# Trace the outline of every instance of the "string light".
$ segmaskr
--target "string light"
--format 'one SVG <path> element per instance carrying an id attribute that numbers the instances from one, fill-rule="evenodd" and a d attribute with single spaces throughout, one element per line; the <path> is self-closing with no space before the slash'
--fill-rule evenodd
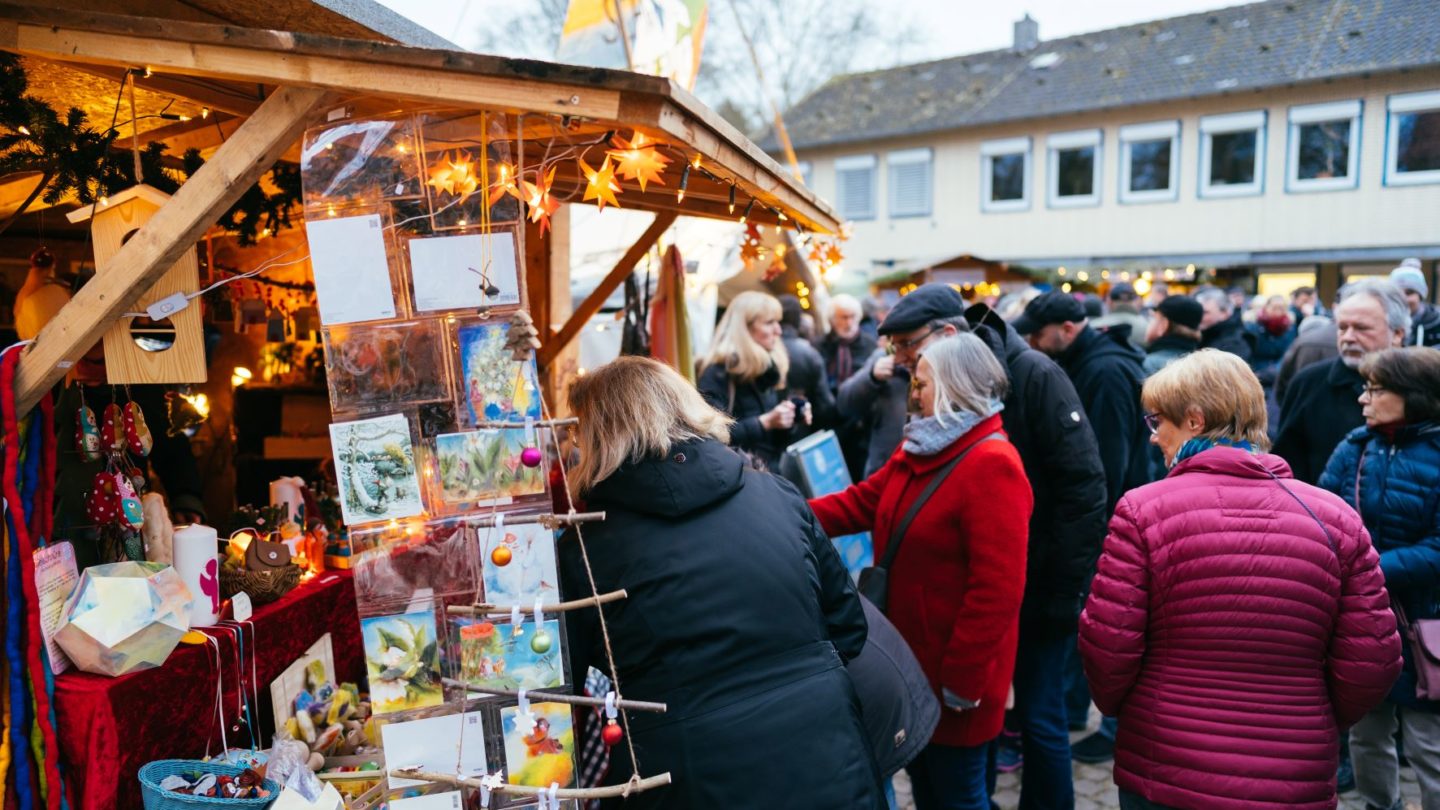
<path id="1" fill-rule="evenodd" d="M 736 190 L 734 185 L 732 184 L 729 190 L 728 199 L 728 210 L 730 214 L 734 214 L 736 206 Z"/>
<path id="2" fill-rule="evenodd" d="M 25 136 L 30 136 L 31 132 L 28 128 L 22 125 L 23 126 L 18 127 L 18 132 Z"/>
<path id="3" fill-rule="evenodd" d="M 740 223 L 744 224 L 748 222 L 752 210 L 755 204 L 755 200 L 752 198 L 747 205 L 740 219 Z"/>
<path id="4" fill-rule="evenodd" d="M 208 119 L 211 113 L 210 108 L 206 107 L 202 107 L 201 112 L 201 119 Z"/>
<path id="5" fill-rule="evenodd" d="M 687 188 L 692 166 L 691 164 L 687 164 L 682 172 L 677 193 L 677 203 L 683 202 Z M 698 166 L 698 156 L 696 160 Z"/>

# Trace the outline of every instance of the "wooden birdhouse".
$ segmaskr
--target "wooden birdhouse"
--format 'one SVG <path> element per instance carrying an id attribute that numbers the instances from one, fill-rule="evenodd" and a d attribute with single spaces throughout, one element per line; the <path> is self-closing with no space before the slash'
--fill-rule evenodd
<path id="1" fill-rule="evenodd" d="M 138 384 L 203 382 L 207 379 L 200 302 L 195 298 L 183 309 L 156 322 L 147 317 L 121 317 L 105 334 L 103 339 L 108 383 L 113 384 Z M 124 244 L 170 199 L 169 195 L 150 186 L 142 184 L 110 196 L 102 205 L 83 207 L 67 215 L 71 222 L 78 223 L 93 217 L 91 228 L 97 278 L 114 268 L 112 260 Z M 200 287 L 196 249 L 192 246 L 129 310 L 137 313 L 146 311 L 149 306 L 176 293 L 193 293 Z"/>

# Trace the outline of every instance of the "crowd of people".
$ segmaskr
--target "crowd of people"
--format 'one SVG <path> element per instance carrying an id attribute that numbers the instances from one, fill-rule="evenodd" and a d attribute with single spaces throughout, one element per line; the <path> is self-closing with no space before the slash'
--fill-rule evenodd
<path id="1" fill-rule="evenodd" d="M 1400 764 L 1414 768 L 1426 810 L 1440 809 L 1440 451 L 1440 319 L 1419 264 L 1410 259 L 1388 275 L 1346 283 L 1328 308 L 1311 287 L 1280 298 L 1204 286 L 1188 296 L 1157 289 L 1145 300 L 1126 282 L 1109 287 L 1105 300 L 1056 290 L 970 305 L 948 284 L 921 285 L 886 310 L 841 294 L 831 299 L 826 334 L 810 335 L 799 301 L 752 292 L 736 296 L 725 311 L 694 386 L 656 362 L 625 357 L 584 376 L 571 393 L 581 426 L 575 496 L 610 515 L 585 562 L 562 543 L 562 581 L 580 591 L 625 587 L 631 598 L 607 612 L 620 677 L 670 702 L 663 720 L 630 728 L 636 748 L 676 772 L 677 806 L 718 806 L 740 786 L 786 806 L 886 807 L 889 775 L 905 766 L 917 809 L 989 810 L 998 772 L 1020 769 L 1021 808 L 1074 808 L 1072 761 L 1113 762 L 1122 808 L 1331 808 L 1350 789 L 1377 810 L 1399 807 Z M 856 483 L 805 503 L 784 449 L 815 430 L 834 429 Z M 825 537 L 869 531 L 875 563 L 854 585 Z M 857 670 L 883 631 L 903 640 L 890 681 Z M 570 627 L 577 661 L 596 649 L 598 629 L 576 621 Z M 917 710 L 878 709 L 885 691 L 913 699 Z M 1071 733 L 1089 729 L 1093 704 L 1101 725 L 1072 746 Z M 939 706 L 938 721 L 920 722 L 925 701 Z"/>

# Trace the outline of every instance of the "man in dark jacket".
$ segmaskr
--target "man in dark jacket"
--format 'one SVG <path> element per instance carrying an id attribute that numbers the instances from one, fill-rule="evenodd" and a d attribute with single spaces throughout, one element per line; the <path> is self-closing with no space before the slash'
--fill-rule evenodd
<path id="1" fill-rule="evenodd" d="M 1339 358 L 1312 366 L 1299 373 L 1287 387 L 1281 405 L 1281 420 L 1273 452 L 1288 461 L 1296 479 L 1315 485 L 1336 448 L 1349 432 L 1363 424 L 1362 407 L 1358 401 L 1365 382 L 1357 370 L 1365 356 L 1387 348 L 1403 346 L 1410 324 L 1409 307 L 1400 288 L 1387 279 L 1364 279 L 1342 287 L 1335 312 Z"/>
<path id="2" fill-rule="evenodd" d="M 1202 336 L 1200 348 L 1212 348 L 1234 354 L 1248 363 L 1253 353 L 1252 338 L 1245 330 L 1240 311 L 1236 309 L 1232 297 L 1222 290 L 1211 286 L 1198 291 L 1194 297 L 1201 304 L 1204 314 L 1200 326 Z"/>
<path id="3" fill-rule="evenodd" d="M 1024 740 L 1023 796 L 1038 807 L 1065 807 L 1074 804 L 1065 702 L 1065 662 L 1074 643 L 1078 617 L 1105 531 L 1104 476 L 1098 448 L 1073 385 L 1056 363 L 1032 349 L 985 304 L 966 308 L 962 297 L 946 284 L 927 284 L 901 299 L 880 329 L 896 346 L 896 361 L 912 368 L 926 345 L 965 330 L 981 338 L 1006 368 L 1011 384 L 1001 415 L 1006 432 L 1020 455 L 1036 501 L 1029 525 L 1026 587 L 1022 605 L 1019 649 L 1014 677 L 1015 710 Z"/>
<path id="4" fill-rule="evenodd" d="M 1419 259 L 1407 258 L 1390 273 L 1390 278 L 1403 292 L 1409 306 L 1412 322 L 1408 344 L 1417 346 L 1440 347 L 1440 309 L 1426 301 L 1429 295 L 1429 285 Z"/>
<path id="5" fill-rule="evenodd" d="M 1283 402 L 1288 387 L 1298 373 L 1315 364 L 1333 359 L 1338 355 L 1337 344 L 1337 334 L 1333 320 L 1328 315 L 1312 314 L 1297 328 L 1297 337 L 1284 354 L 1276 380 L 1275 391 L 1277 401 Z M 1278 429 L 1278 425 L 1271 425 L 1272 431 Z"/>
<path id="6" fill-rule="evenodd" d="M 867 450 L 862 479 L 869 476 L 884 465 L 900 444 L 908 417 L 910 375 L 908 370 L 896 365 L 894 357 L 884 350 L 876 350 L 862 368 L 838 386 L 836 403 L 839 419 L 862 422 L 865 426 Z"/>
<path id="7" fill-rule="evenodd" d="M 1170 362 L 1201 348 L 1199 327 L 1203 317 L 1203 307 L 1188 295 L 1172 295 L 1160 302 L 1151 321 L 1147 341 L 1148 349 L 1142 367 L 1147 377 L 1157 372 Z"/>
<path id="8" fill-rule="evenodd" d="M 862 307 L 858 301 L 850 295 L 840 294 L 831 297 L 830 321 L 831 330 L 821 341 L 818 348 L 824 362 L 826 376 L 831 394 L 838 394 L 839 386 L 861 369 L 877 347 L 877 339 L 861 330 Z M 853 418 L 837 413 L 833 424 L 853 480 L 858 481 L 864 477 L 868 447 L 869 421 L 862 415 Z"/>
<path id="9" fill-rule="evenodd" d="M 786 387 L 792 396 L 804 396 L 812 407 L 811 422 L 807 427 L 798 423 L 792 433 L 795 440 L 830 425 L 834 411 L 834 399 L 825 375 L 824 362 L 819 353 L 800 333 L 803 311 L 798 298 L 792 295 L 780 295 L 779 299 L 782 309 L 781 325 L 783 342 L 789 358 L 789 368 L 786 379 Z"/>
<path id="10" fill-rule="evenodd" d="M 1129 326 L 1119 325 L 1102 332 L 1089 327 L 1083 307 L 1069 294 L 1054 290 L 1031 301 L 1015 324 L 1016 331 L 1027 336 L 1032 346 L 1055 359 L 1070 377 L 1098 444 L 1106 485 L 1103 516 L 1108 520 L 1123 493 L 1148 482 L 1150 478 L 1149 443 L 1139 396 L 1144 379 L 1143 355 L 1129 343 Z M 1078 655 L 1071 654 L 1069 706 L 1070 720 L 1076 726 L 1083 724 L 1090 700 Z M 1109 719 L 1098 734 L 1076 743 L 1075 756 L 1083 761 L 1098 762 L 1112 758 L 1115 723 Z"/>

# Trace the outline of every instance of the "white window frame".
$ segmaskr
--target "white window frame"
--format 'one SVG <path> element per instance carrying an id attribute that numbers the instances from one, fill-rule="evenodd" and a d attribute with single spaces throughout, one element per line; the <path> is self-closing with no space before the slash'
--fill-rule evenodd
<path id="1" fill-rule="evenodd" d="M 1119 184 L 1118 197 L 1121 203 L 1173 202 L 1179 198 L 1180 121 L 1174 120 L 1148 123 L 1123 126 L 1119 128 Z M 1131 145 L 1136 142 L 1166 139 L 1170 139 L 1170 151 L 1168 188 L 1159 190 L 1131 191 Z"/>
<path id="2" fill-rule="evenodd" d="M 1199 122 L 1200 140 L 1200 151 L 1198 193 L 1201 198 L 1224 198 L 1261 195 L 1264 191 L 1267 117 L 1265 111 L 1256 111 L 1201 117 Z M 1249 131 L 1256 132 L 1254 178 L 1250 184 L 1211 185 L 1213 135 L 1235 133 Z"/>
<path id="3" fill-rule="evenodd" d="M 1031 203 L 1031 186 L 1033 177 L 1032 154 L 1032 142 L 1028 136 L 981 142 L 981 210 L 988 213 L 1012 212 L 1029 210 Z M 993 181 L 992 161 L 996 156 L 1023 155 L 1022 197 L 1016 200 L 992 201 Z"/>
<path id="4" fill-rule="evenodd" d="M 1398 154 L 1398 115 L 1419 112 L 1440 112 L 1440 91 L 1390 95 L 1387 100 L 1387 140 L 1384 182 L 1385 186 L 1398 186 L 1440 183 L 1440 170 L 1401 173 L 1397 170 Z"/>
<path id="5" fill-rule="evenodd" d="M 1286 192 L 1297 193 L 1354 189 L 1358 187 L 1359 176 L 1363 101 L 1356 100 L 1297 106 L 1289 108 L 1286 178 Z M 1350 120 L 1350 137 L 1346 177 L 1339 178 L 1324 178 L 1300 179 L 1298 175 L 1299 163 L 1299 128 L 1304 125 L 1344 119 Z"/>
<path id="6" fill-rule="evenodd" d="M 889 217 L 893 219 L 929 217 L 933 215 L 934 203 L 934 168 L 933 151 L 928 146 L 908 149 L 891 151 L 887 155 L 887 174 Z M 895 167 L 912 165 L 924 164 L 926 168 L 926 198 L 923 210 L 902 211 L 898 205 Z"/>
<path id="7" fill-rule="evenodd" d="M 849 171 L 866 170 L 870 171 L 869 211 L 863 215 L 854 215 L 844 210 L 839 211 L 841 216 L 850 221 L 868 221 L 878 219 L 879 215 L 878 182 L 878 161 L 877 156 L 873 154 L 854 155 L 837 158 L 835 162 L 836 184 L 836 199 L 837 207 L 841 206 L 842 173 Z"/>
<path id="8" fill-rule="evenodd" d="M 1098 206 L 1101 202 L 1103 150 L 1103 130 L 1097 128 L 1051 134 L 1047 138 L 1047 205 L 1052 208 L 1073 208 Z M 1086 195 L 1059 196 L 1059 180 L 1059 152 L 1092 146 L 1094 153 L 1092 184 L 1092 194 Z"/>

